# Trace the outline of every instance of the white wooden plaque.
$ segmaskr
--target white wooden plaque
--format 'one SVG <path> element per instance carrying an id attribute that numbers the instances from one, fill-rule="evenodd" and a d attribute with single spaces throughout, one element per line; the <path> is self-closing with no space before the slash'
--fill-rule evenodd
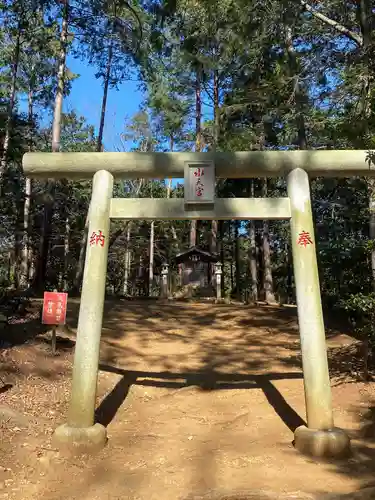
<path id="1" fill-rule="evenodd" d="M 184 183 L 184 193 L 185 203 L 191 205 L 214 204 L 215 200 L 215 169 L 213 161 L 196 161 L 194 162 L 185 162 Z"/>

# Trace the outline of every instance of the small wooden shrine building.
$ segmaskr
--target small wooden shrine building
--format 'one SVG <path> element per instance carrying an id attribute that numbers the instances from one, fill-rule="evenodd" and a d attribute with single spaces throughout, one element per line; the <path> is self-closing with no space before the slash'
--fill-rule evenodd
<path id="1" fill-rule="evenodd" d="M 180 286 L 197 286 L 204 288 L 214 285 L 212 273 L 211 272 L 212 264 L 218 261 L 218 255 L 203 250 L 196 246 L 192 246 L 187 251 L 179 253 L 173 260 L 179 265 L 180 282 Z"/>

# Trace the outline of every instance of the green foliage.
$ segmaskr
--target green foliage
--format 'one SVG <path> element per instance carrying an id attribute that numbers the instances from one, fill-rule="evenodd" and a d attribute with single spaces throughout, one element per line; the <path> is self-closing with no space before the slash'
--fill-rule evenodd
<path id="1" fill-rule="evenodd" d="M 339 304 L 343 309 L 349 313 L 350 318 L 357 333 L 363 338 L 368 338 L 373 342 L 375 339 L 375 293 L 373 292 L 369 294 L 357 293 L 359 294 L 351 294 L 347 299 L 339 301 Z"/>
<path id="2" fill-rule="evenodd" d="M 301 131 L 306 135 L 308 147 L 312 149 L 374 148 L 375 131 L 375 60 L 373 32 L 374 14 L 367 2 L 328 0 L 318 10 L 350 31 L 344 35 L 294 2 L 227 0 L 133 1 L 71 0 L 68 9 L 69 32 L 68 53 L 95 67 L 97 78 L 108 79 L 110 89 L 134 74 L 141 76 L 146 99 L 138 113 L 126 123 L 122 137 L 122 148 L 138 151 L 181 151 L 193 149 L 196 138 L 196 119 L 200 119 L 205 150 L 216 147 L 220 151 L 301 148 Z M 8 170 L 5 176 L 0 211 L 0 280 L 15 284 L 19 265 L 26 183 L 21 170 L 21 156 L 30 149 L 50 151 L 51 127 L 47 121 L 56 94 L 56 68 L 60 50 L 61 6 L 49 1 L 3 0 L 0 24 L 0 141 L 2 145 L 10 94 L 15 42 L 19 36 L 21 43 Z M 369 232 L 369 197 L 374 198 L 374 188 L 366 179 L 314 179 L 311 183 L 323 302 L 331 308 L 338 304 L 357 319 L 357 327 L 372 335 L 373 280 L 371 262 L 375 239 Z M 79 264 L 91 187 L 89 182 L 58 182 L 56 186 L 45 287 L 73 286 Z M 108 288 L 124 293 L 126 259 L 130 258 L 129 293 L 143 294 L 156 283 L 148 283 L 151 227 L 149 221 L 112 222 L 108 272 Z M 224 263 L 224 291 L 229 296 L 238 292 L 243 300 L 250 292 L 250 223 L 246 221 L 236 230 L 234 220 L 219 224 L 218 244 Z M 274 289 L 278 296 L 294 300 L 288 222 L 271 221 L 269 225 Z M 189 224 L 185 221 L 156 222 L 154 226 L 154 273 L 156 278 L 162 262 L 189 246 Z M 62 151 L 94 151 L 96 147 L 95 124 L 88 124 L 78 110 L 63 114 L 61 145 Z M 115 197 L 183 197 L 183 187 L 166 181 L 138 179 L 115 183 Z M 46 200 L 46 184 L 33 182 L 29 235 L 32 265 L 37 267 L 40 248 L 43 207 Z M 222 179 L 217 183 L 217 194 L 222 197 L 251 197 L 250 183 L 242 180 Z M 263 223 L 255 223 L 259 287 L 262 292 L 263 254 Z M 199 246 L 209 249 L 212 225 L 201 220 L 197 228 Z M 281 179 L 268 180 L 267 197 L 286 196 L 285 182 Z M 254 196 L 263 196 L 264 181 L 255 179 Z M 76 78 L 68 69 L 65 90 L 67 95 Z M 197 117 L 197 87 L 201 92 L 202 116 Z M 22 112 L 21 99 L 31 105 L 27 113 Z M 102 96 L 95 96 L 95 105 L 100 105 Z M 359 44 L 350 32 L 362 37 Z M 367 21 L 360 15 L 365 7 Z"/>

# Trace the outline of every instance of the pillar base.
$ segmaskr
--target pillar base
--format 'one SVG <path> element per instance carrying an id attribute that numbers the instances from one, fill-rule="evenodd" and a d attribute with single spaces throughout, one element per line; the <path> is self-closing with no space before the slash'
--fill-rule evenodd
<path id="1" fill-rule="evenodd" d="M 63 450 L 77 454 L 92 453 L 103 449 L 107 442 L 107 429 L 102 425 L 97 423 L 92 426 L 85 428 L 72 427 L 67 424 L 63 424 L 56 429 L 53 436 L 53 440 L 57 447 Z"/>
<path id="2" fill-rule="evenodd" d="M 319 458 L 345 458 L 349 456 L 351 450 L 350 443 L 350 439 L 346 433 L 340 428 L 334 428 L 326 430 L 321 430 L 308 428 L 305 426 L 300 426 L 295 430 L 294 437 L 295 437 L 294 444 L 295 448 L 302 453 L 311 456 Z"/>

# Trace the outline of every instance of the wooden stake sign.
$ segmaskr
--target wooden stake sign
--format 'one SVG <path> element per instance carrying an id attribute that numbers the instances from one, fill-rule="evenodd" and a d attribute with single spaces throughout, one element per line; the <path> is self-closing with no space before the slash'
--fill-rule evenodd
<path id="1" fill-rule="evenodd" d="M 67 293 L 49 292 L 44 292 L 43 310 L 42 319 L 42 323 L 45 324 L 54 325 L 65 324 L 66 316 L 67 299 L 68 295 Z"/>
<path id="2" fill-rule="evenodd" d="M 208 204 L 213 205 L 215 201 L 215 172 L 214 163 L 210 161 L 205 162 L 185 162 L 184 191 L 185 204 L 192 205 L 204 205 Z"/>
<path id="3" fill-rule="evenodd" d="M 44 292 L 42 319 L 42 324 L 52 325 L 51 338 L 52 355 L 56 355 L 56 346 L 57 340 L 56 331 L 57 325 L 65 324 L 66 319 L 66 315 L 68 294 L 63 292 L 59 293 L 56 289 L 54 292 Z"/>

